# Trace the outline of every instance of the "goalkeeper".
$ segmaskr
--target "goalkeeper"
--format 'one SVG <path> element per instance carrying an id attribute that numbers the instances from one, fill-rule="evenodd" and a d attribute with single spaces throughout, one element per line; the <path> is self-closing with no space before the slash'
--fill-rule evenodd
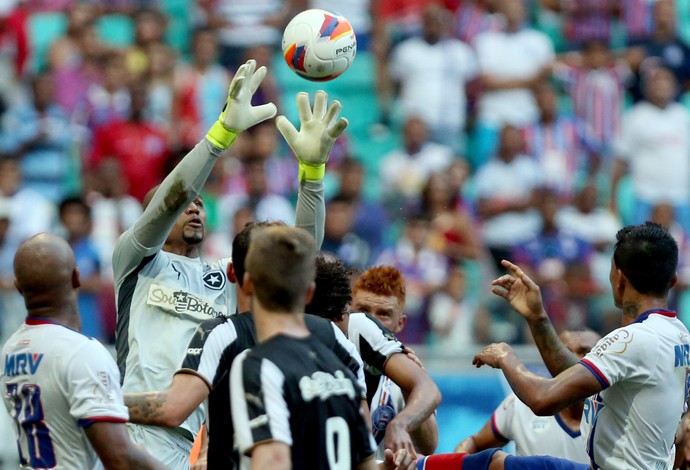
<path id="1" fill-rule="evenodd" d="M 227 278 L 228 258 L 209 264 L 200 259 L 201 246 L 204 239 L 206 218 L 203 200 L 199 194 L 217 159 L 234 141 L 239 133 L 276 115 L 276 106 L 271 103 L 254 107 L 250 100 L 267 73 L 264 67 L 257 69 L 255 61 L 251 60 L 239 68 L 230 85 L 226 104 L 218 120 L 199 144 L 191 150 L 158 187 L 151 190 L 144 201 L 145 209 L 138 221 L 121 236 L 116 245 L 113 256 L 118 317 L 116 340 L 117 361 L 123 380 L 123 392 L 138 392 L 166 389 L 187 351 L 187 346 L 198 324 L 209 318 L 236 313 L 234 285 Z M 179 427 L 172 429 L 129 424 L 131 438 L 172 469 L 188 469 L 192 443 L 202 423 L 204 412 L 200 407 Z M 323 237 L 324 208 L 322 179 L 328 150 L 300 155 L 300 186 L 297 209 L 297 225 L 306 228 L 320 241 Z M 332 123 L 330 134 L 339 134 L 348 123 L 342 119 Z M 319 135 L 322 140 L 314 147 L 332 145 L 332 140 Z M 296 132 L 286 132 L 285 138 L 292 147 Z"/>

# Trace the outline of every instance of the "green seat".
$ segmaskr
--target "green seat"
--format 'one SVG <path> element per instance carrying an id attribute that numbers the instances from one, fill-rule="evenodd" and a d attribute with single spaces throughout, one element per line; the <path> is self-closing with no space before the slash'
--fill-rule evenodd
<path id="1" fill-rule="evenodd" d="M 134 39 L 134 26 L 133 21 L 129 16 L 116 14 L 102 16 L 97 23 L 97 28 L 100 36 L 103 41 L 112 46 L 118 47 L 122 47 L 131 45 Z"/>
<path id="2" fill-rule="evenodd" d="M 31 68 L 35 73 L 44 70 L 47 64 L 47 56 L 51 44 L 60 37 L 64 35 L 67 29 L 67 21 L 66 16 L 62 13 L 37 13 L 31 15 L 29 19 L 29 33 L 31 44 Z"/>

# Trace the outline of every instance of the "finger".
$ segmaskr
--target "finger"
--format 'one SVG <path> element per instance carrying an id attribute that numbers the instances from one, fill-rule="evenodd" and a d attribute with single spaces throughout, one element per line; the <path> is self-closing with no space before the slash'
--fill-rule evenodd
<path id="1" fill-rule="evenodd" d="M 260 106 L 253 107 L 253 110 L 256 120 L 255 124 L 259 123 L 271 118 L 277 114 L 277 107 L 272 103 L 268 103 Z"/>
<path id="2" fill-rule="evenodd" d="M 249 88 L 249 92 L 252 96 L 256 92 L 259 87 L 267 74 L 267 67 L 262 66 L 251 75 L 247 75 L 250 77 Z"/>
<path id="3" fill-rule="evenodd" d="M 244 65 L 246 65 L 246 75 L 247 77 L 251 77 L 254 73 L 256 69 L 256 62 L 254 59 L 250 59 L 246 61 Z"/>
<path id="4" fill-rule="evenodd" d="M 492 281 L 492 284 L 512 284 L 516 280 L 513 276 L 509 275 L 504 275 Z"/>
<path id="5" fill-rule="evenodd" d="M 315 93 L 313 115 L 319 120 L 323 120 L 326 114 L 327 96 L 326 92 L 320 90 Z"/>
<path id="6" fill-rule="evenodd" d="M 491 292 L 496 295 L 507 299 L 508 294 L 509 290 L 501 286 L 492 286 L 491 288 Z"/>
<path id="7" fill-rule="evenodd" d="M 245 78 L 243 75 L 236 75 L 230 84 L 228 94 L 231 99 L 236 99 L 238 96 L 243 86 Z"/>
<path id="8" fill-rule="evenodd" d="M 297 138 L 298 132 L 293 125 L 285 116 L 281 115 L 276 120 L 276 126 L 279 131 L 285 140 L 289 145 Z"/>
<path id="9" fill-rule="evenodd" d="M 297 94 L 296 100 L 299 118 L 301 123 L 307 122 L 312 119 L 312 114 L 309 103 L 309 98 L 308 94 L 304 92 L 301 92 Z"/>
<path id="10" fill-rule="evenodd" d="M 521 268 L 514 264 L 506 260 L 502 260 L 501 263 L 504 267 L 508 268 L 516 277 L 523 281 L 524 284 L 530 289 L 537 289 L 538 287 L 527 275 Z"/>
<path id="11" fill-rule="evenodd" d="M 330 105 L 324 119 L 325 123 L 330 123 L 336 119 L 342 108 L 341 102 L 334 100 Z"/>
<path id="12" fill-rule="evenodd" d="M 341 135 L 347 127 L 349 123 L 346 118 L 339 118 L 336 122 L 330 125 L 327 129 L 328 136 L 335 139 Z"/>

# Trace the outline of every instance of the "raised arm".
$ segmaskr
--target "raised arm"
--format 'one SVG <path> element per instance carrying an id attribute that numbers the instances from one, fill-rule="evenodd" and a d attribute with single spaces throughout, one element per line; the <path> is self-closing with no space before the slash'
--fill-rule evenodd
<path id="1" fill-rule="evenodd" d="M 492 282 L 492 292 L 503 298 L 521 315 L 526 319 L 542 358 L 549 371 L 554 377 L 579 362 L 578 357 L 569 350 L 560 340 L 544 308 L 539 286 L 525 274 L 521 268 L 503 259 L 502 265 L 508 269 L 510 273 L 502 276 Z"/>
<path id="2" fill-rule="evenodd" d="M 114 251 L 113 260 L 116 279 L 135 267 L 146 257 L 159 251 L 178 217 L 202 189 L 217 159 L 226 149 L 230 147 L 240 132 L 275 115 L 276 107 L 271 103 L 255 107 L 251 105 L 251 98 L 266 74 L 266 67 L 260 67 L 257 71 L 255 60 L 250 60 L 239 68 L 229 87 L 228 96 L 222 112 L 203 140 L 192 149 L 163 181 L 147 208 L 134 225 L 119 239 Z"/>
<path id="3" fill-rule="evenodd" d="M 319 251 L 324 237 L 325 207 L 323 179 L 325 175 L 325 167 L 331 149 L 336 139 L 347 128 L 348 122 L 345 118 L 337 118 L 342 106 L 338 101 L 333 101 L 327 108 L 327 94 L 323 91 L 317 91 L 315 95 L 313 111 L 309 104 L 309 97 L 307 93 L 298 93 L 296 98 L 300 124 L 299 132 L 284 116 L 277 117 L 276 124 L 278 129 L 299 160 L 299 187 L 296 214 L 296 226 L 306 229 L 313 235 L 316 241 L 316 250 Z"/>
<path id="4" fill-rule="evenodd" d="M 599 379 L 582 364 L 576 364 L 550 380 L 529 371 L 519 359 L 510 346 L 504 343 L 489 345 L 474 357 L 473 362 L 478 368 L 484 365 L 501 369 L 510 386 L 518 398 L 530 408 L 538 416 L 550 416 L 573 404 L 597 393 L 605 388 Z"/>

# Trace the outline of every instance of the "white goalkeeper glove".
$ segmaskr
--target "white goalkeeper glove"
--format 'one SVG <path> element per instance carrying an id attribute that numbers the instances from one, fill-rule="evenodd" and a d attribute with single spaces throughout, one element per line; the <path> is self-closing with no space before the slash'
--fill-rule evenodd
<path id="1" fill-rule="evenodd" d="M 249 60 L 239 67 L 229 86 L 228 97 L 224 107 L 218 119 L 208 131 L 206 138 L 216 147 L 226 149 L 233 143 L 239 133 L 254 125 L 273 117 L 277 112 L 276 106 L 272 103 L 256 106 L 251 106 L 251 99 L 266 75 L 267 69 L 262 66 L 257 71 L 255 60 Z"/>
<path id="2" fill-rule="evenodd" d="M 299 133 L 285 116 L 279 116 L 276 121 L 278 129 L 299 160 L 299 180 L 317 181 L 323 179 L 325 174 L 325 165 L 329 157 L 330 151 L 337 137 L 341 135 L 349 123 L 346 118 L 337 118 L 342 107 L 339 101 L 333 101 L 327 109 L 327 94 L 323 91 L 317 91 L 315 95 L 313 112 L 310 107 L 308 94 L 303 92 L 297 94 L 297 105 L 300 122 L 300 128 Z"/>

